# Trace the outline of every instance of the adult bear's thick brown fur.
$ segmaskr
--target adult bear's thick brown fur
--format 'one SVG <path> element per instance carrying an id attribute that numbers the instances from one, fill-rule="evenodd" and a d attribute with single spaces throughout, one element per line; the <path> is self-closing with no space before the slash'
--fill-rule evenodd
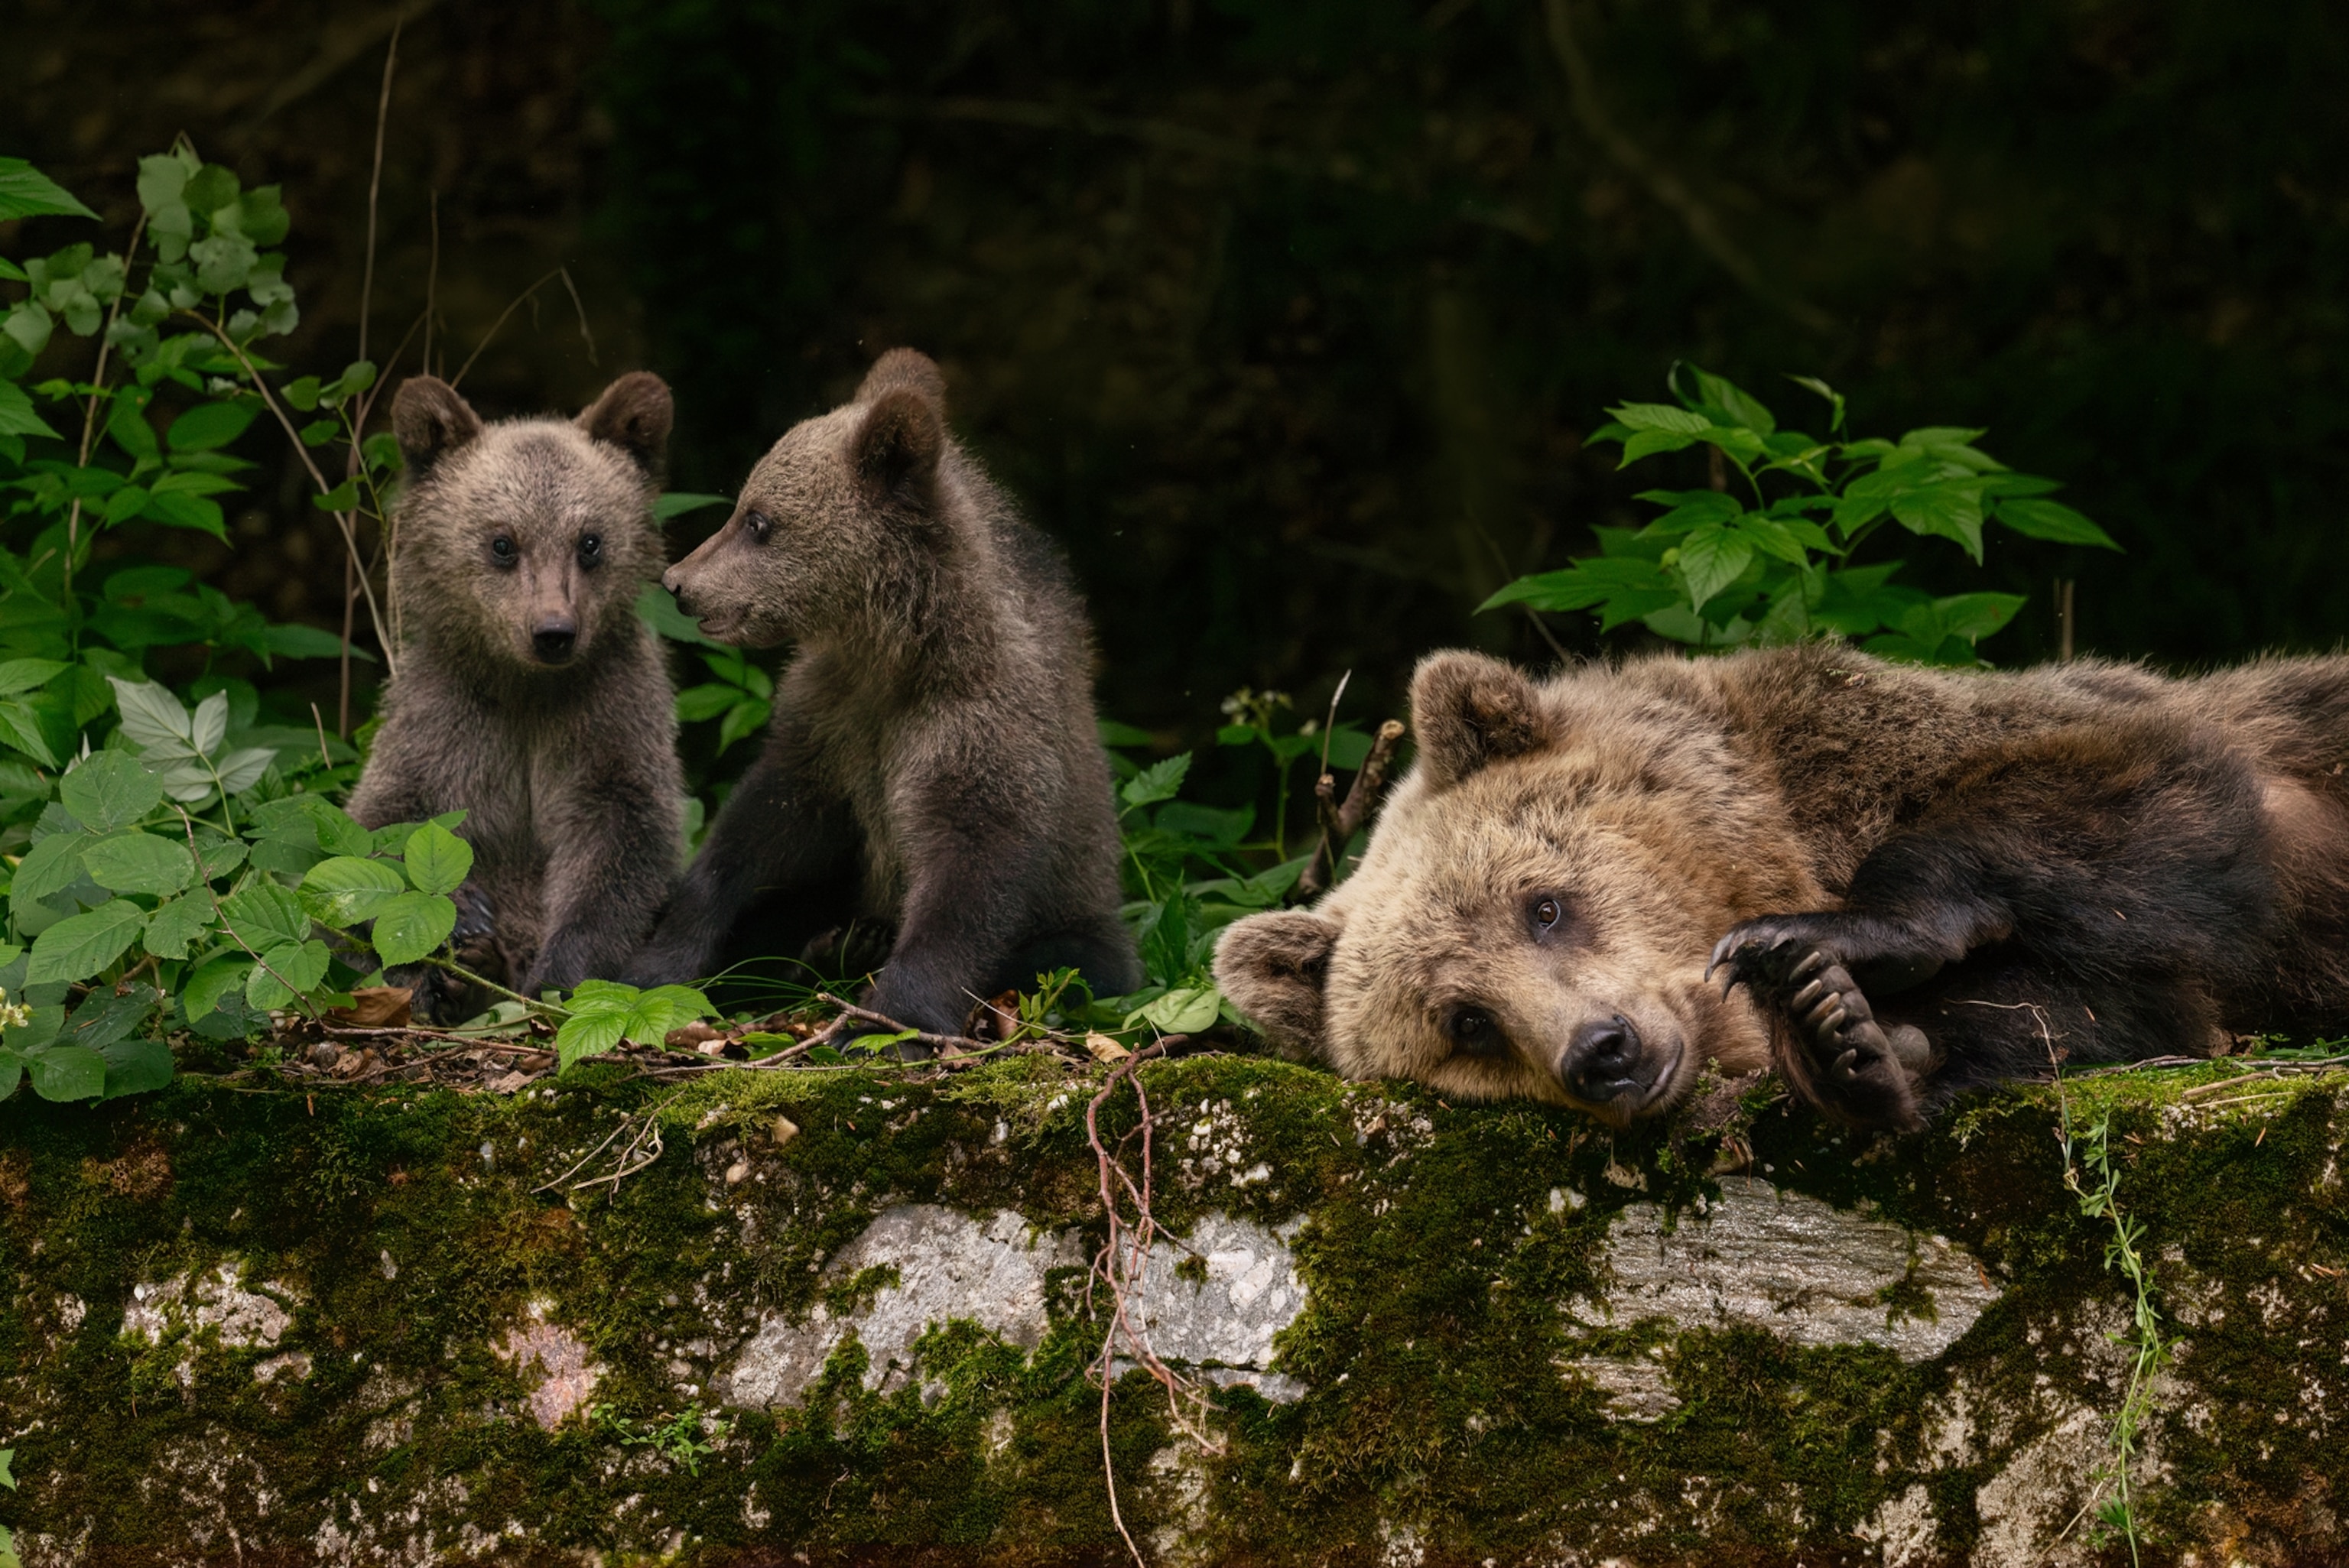
<path id="1" fill-rule="evenodd" d="M 1994 675 L 1891 665 L 1844 647 L 1814 645 L 1694 661 L 1664 655 L 1535 681 L 1483 655 L 1448 652 L 1423 662 L 1412 695 L 1421 758 L 1387 807 L 1358 872 L 1314 908 L 1258 915 L 1229 928 L 1216 964 L 1224 988 L 1283 1047 L 1358 1076 L 1407 1076 L 1468 1098 L 1528 1097 L 1578 1105 L 1617 1125 L 1676 1104 L 1709 1058 L 1733 1072 L 1775 1065 L 1803 1096 L 1864 1127 L 1912 1128 L 1959 1089 L 2072 1064 L 2211 1052 L 2239 1031 L 2340 1027 L 2349 1002 L 2349 658 L 2272 659 L 2186 681 L 2096 661 Z"/>
<path id="2" fill-rule="evenodd" d="M 1061 560 L 947 430 L 942 377 L 925 356 L 899 348 L 878 359 L 850 404 L 792 428 L 751 472 L 730 520 L 665 579 L 710 635 L 759 647 L 794 641 L 761 756 L 729 799 L 631 977 L 647 984 L 707 975 L 725 958 L 792 957 L 809 938 L 861 914 L 896 927 L 870 1007 L 928 1032 L 957 1034 L 975 1002 L 1061 966 L 1076 967 L 1103 995 L 1131 990 L 1142 978 L 1132 937 L 1119 916 L 1118 835 L 1092 698 L 1092 649 L 1082 603 Z"/>
<path id="3" fill-rule="evenodd" d="M 623 376 L 578 419 L 538 418 L 483 423 L 451 387 L 431 377 L 409 377 L 394 398 L 394 423 L 407 468 L 397 515 L 390 583 L 401 634 L 399 669 L 384 696 L 382 724 L 348 809 L 369 828 L 463 810 L 475 867 L 460 897 L 459 944 L 524 994 L 616 973 L 649 930 L 678 865 L 683 785 L 676 753 L 672 691 L 661 647 L 633 610 L 638 593 L 662 569 L 665 552 L 650 511 L 672 417 L 669 391 L 655 375 Z M 418 1011 L 443 1018 L 485 1001 L 429 972 L 419 975 Z"/>

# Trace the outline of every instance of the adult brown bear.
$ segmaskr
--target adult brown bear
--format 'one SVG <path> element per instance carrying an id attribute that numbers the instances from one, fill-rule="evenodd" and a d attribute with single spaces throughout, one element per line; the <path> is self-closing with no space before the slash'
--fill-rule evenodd
<path id="1" fill-rule="evenodd" d="M 1810 645 L 1694 661 L 1665 656 L 1572 670 L 1538 684 L 1502 663 L 1462 652 L 1430 656 L 1412 688 L 1420 760 L 1389 804 L 1356 873 L 1316 906 L 1238 922 L 1220 943 L 1216 971 L 1227 994 L 1282 1047 L 1357 1076 L 1405 1076 L 1468 1098 L 1528 1097 L 1573 1104 L 1619 1125 L 1681 1100 L 1708 1058 L 1734 1072 L 1774 1064 L 1803 1096 L 1862 1127 L 1912 1128 L 1960 1089 L 2076 1063 L 2211 1052 L 2239 1031 L 2340 1028 L 2349 1004 L 2349 658 L 2272 659 L 2190 680 L 2094 661 L 1997 675 L 1889 665 L 1845 647 Z"/>

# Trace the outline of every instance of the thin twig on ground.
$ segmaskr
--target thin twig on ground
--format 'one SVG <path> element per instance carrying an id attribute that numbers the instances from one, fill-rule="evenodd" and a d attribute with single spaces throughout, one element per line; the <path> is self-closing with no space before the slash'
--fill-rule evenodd
<path id="1" fill-rule="evenodd" d="M 1123 1344 L 1125 1358 L 1149 1374 L 1166 1391 L 1173 1429 L 1208 1453 L 1222 1453 L 1225 1445 L 1206 1429 L 1206 1417 L 1213 1408 L 1206 1390 L 1172 1369 L 1152 1350 L 1139 1308 L 1156 1228 L 1152 1205 L 1154 1121 L 1139 1068 L 1164 1052 L 1164 1040 L 1148 1043 L 1119 1062 L 1086 1108 L 1088 1140 L 1097 1158 L 1098 1189 L 1103 1206 L 1107 1236 L 1094 1257 L 1087 1283 L 1088 1310 L 1094 1283 L 1100 1282 L 1111 1295 L 1111 1309 L 1100 1352 L 1088 1372 L 1101 1388 L 1099 1424 L 1105 1485 L 1113 1522 L 1139 1568 L 1148 1567 L 1123 1520 L 1117 1491 L 1110 1429 L 1110 1407 Z M 1131 1086 L 1137 1101 L 1139 1122 L 1112 1150 L 1102 1141 L 1098 1117 L 1105 1104 L 1124 1086 Z M 1138 1183 L 1123 1161 L 1124 1149 L 1139 1135 L 1142 1172 Z M 1130 1223 L 1121 1212 L 1121 1196 L 1133 1206 L 1134 1217 Z"/>

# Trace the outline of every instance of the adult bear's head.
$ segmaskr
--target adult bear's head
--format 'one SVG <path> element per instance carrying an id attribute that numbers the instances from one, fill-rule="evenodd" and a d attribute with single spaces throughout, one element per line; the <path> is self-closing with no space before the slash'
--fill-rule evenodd
<path id="1" fill-rule="evenodd" d="M 1691 719 L 1702 706 L 1659 700 L 1658 683 L 1705 682 L 1702 666 L 1642 666 L 1652 681 L 1595 666 L 1537 686 L 1510 666 L 1479 655 L 1445 652 L 1421 664 L 1411 694 L 1419 758 L 1383 813 L 1359 869 L 1318 907 L 1257 915 L 1232 925 L 1218 946 L 1215 973 L 1226 993 L 1286 1053 L 1326 1061 L 1350 1078 L 1405 1077 L 1468 1099 L 1529 1098 L 1574 1105 L 1619 1126 L 1682 1099 L 1709 1058 L 1740 1072 L 1766 1064 L 1767 1029 L 1742 993 L 1725 1001 L 1703 973 L 1713 941 L 1745 913 L 1767 907 L 1816 907 L 1816 894 L 1792 837 L 1757 813 L 1755 792 L 1716 728 Z"/>

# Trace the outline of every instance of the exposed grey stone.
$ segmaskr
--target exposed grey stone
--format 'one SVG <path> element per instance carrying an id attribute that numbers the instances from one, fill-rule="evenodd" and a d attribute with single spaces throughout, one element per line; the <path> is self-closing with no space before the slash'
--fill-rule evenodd
<path id="1" fill-rule="evenodd" d="M 1295 1379 L 1271 1371 L 1274 1336 L 1295 1321 L 1305 1306 L 1307 1292 L 1297 1275 L 1294 1254 L 1288 1243 L 1303 1223 L 1301 1216 L 1271 1232 L 1249 1221 L 1210 1212 L 1180 1244 L 1164 1240 L 1153 1243 L 1138 1307 L 1140 1322 L 1154 1354 L 1168 1364 L 1195 1370 L 1200 1379 L 1226 1387 L 1247 1382 L 1274 1403 L 1301 1398 L 1306 1387 Z M 1177 1266 L 1188 1258 L 1204 1265 L 1205 1280 L 1184 1278 Z"/>
<path id="2" fill-rule="evenodd" d="M 1001 1210 L 983 1222 L 944 1206 L 911 1204 L 887 1209 L 824 1268 L 826 1284 L 846 1283 L 870 1268 L 891 1267 L 897 1276 L 857 1310 L 838 1317 L 820 1304 L 802 1319 L 769 1314 L 715 1387 L 721 1398 L 739 1406 L 769 1408 L 798 1403 L 831 1356 L 854 1332 L 870 1358 L 863 1380 L 869 1388 L 895 1387 L 916 1373 L 916 1345 L 928 1330 L 955 1319 L 969 1320 L 1015 1346 L 1032 1351 L 1048 1327 L 1045 1284 L 1051 1269 L 1088 1266 L 1092 1257 L 1080 1233 L 1040 1234 L 1017 1213 Z M 1221 1387 L 1247 1381 L 1277 1402 L 1302 1397 L 1303 1385 L 1270 1371 L 1273 1336 L 1296 1319 L 1306 1301 L 1285 1236 L 1247 1221 L 1210 1213 L 1185 1242 L 1160 1239 L 1152 1249 L 1135 1313 L 1157 1356 Z M 1177 1265 L 1194 1255 L 1205 1265 L 1205 1282 L 1180 1277 Z"/>
<path id="3" fill-rule="evenodd" d="M 733 1367 L 714 1385 L 720 1397 L 738 1406 L 773 1407 L 796 1403 L 853 1330 L 870 1357 L 863 1381 L 869 1389 L 901 1381 L 912 1369 L 915 1344 L 931 1326 L 966 1318 L 1022 1349 L 1033 1349 L 1048 1327 L 1045 1294 L 1048 1273 L 1056 1268 L 1086 1266 L 1089 1257 L 1077 1233 L 1043 1235 L 1015 1212 L 999 1210 L 984 1223 L 942 1205 L 907 1204 L 886 1209 L 825 1267 L 826 1284 L 846 1283 L 869 1268 L 894 1267 L 897 1280 L 876 1292 L 867 1306 L 837 1319 L 820 1304 L 804 1321 L 768 1314 Z"/>
<path id="4" fill-rule="evenodd" d="M 1927 1236 L 1746 1177 L 1723 1181 L 1721 1200 L 1702 1214 L 1683 1212 L 1669 1232 L 1661 1205 L 1631 1204 L 1617 1219 L 1603 1257 L 1613 1281 L 1602 1303 L 1577 1302 L 1568 1308 L 1577 1317 L 1621 1325 L 1662 1316 L 1681 1328 L 1759 1327 L 1805 1347 L 1862 1343 L 1882 1346 L 1909 1363 L 1934 1357 L 1953 1344 L 2001 1294 L 1968 1252 L 1939 1236 Z M 1905 1302 L 1889 1300 L 1897 1286 Z"/>

